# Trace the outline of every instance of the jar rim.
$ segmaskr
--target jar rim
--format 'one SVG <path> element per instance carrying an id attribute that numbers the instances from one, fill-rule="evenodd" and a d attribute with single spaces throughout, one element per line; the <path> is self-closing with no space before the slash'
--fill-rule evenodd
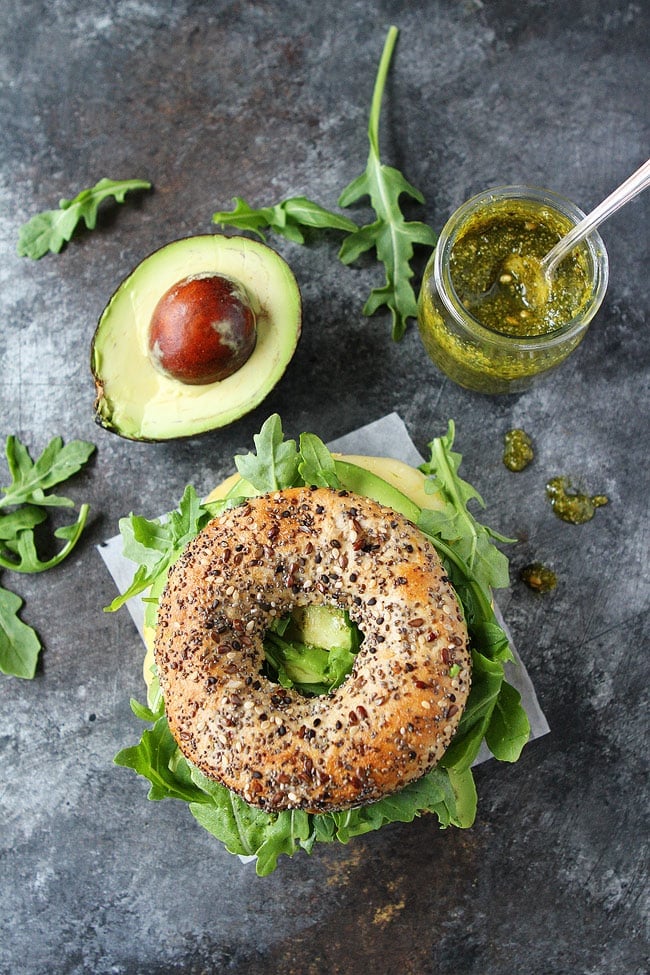
<path id="1" fill-rule="evenodd" d="M 470 216 L 489 203 L 512 200 L 528 201 L 547 206 L 576 225 L 586 214 L 572 201 L 553 191 L 542 187 L 519 184 L 494 186 L 472 196 L 453 212 L 440 232 L 434 255 L 433 273 L 439 297 L 459 327 L 472 331 L 473 336 L 506 349 L 516 347 L 521 351 L 533 351 L 552 348 L 585 329 L 599 309 L 607 289 L 609 268 L 607 251 L 599 233 L 594 230 L 581 243 L 586 245 L 591 265 L 592 292 L 587 302 L 574 317 L 561 327 L 542 335 L 528 336 L 503 333 L 482 323 L 461 303 L 451 278 L 449 257 L 453 246 Z"/>

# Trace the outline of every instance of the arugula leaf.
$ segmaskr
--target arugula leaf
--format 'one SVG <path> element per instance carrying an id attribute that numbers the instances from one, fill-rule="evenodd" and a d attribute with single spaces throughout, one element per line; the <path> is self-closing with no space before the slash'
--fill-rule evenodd
<path id="1" fill-rule="evenodd" d="M 294 440 L 284 440 L 281 418 L 274 413 L 264 423 L 259 433 L 253 436 L 256 452 L 235 456 L 235 464 L 241 477 L 252 485 L 260 494 L 298 485 L 316 485 L 336 488 L 340 486 L 333 457 L 321 439 L 314 434 L 302 433 L 298 449 Z"/>
<path id="2" fill-rule="evenodd" d="M 459 781 L 456 790 L 452 784 L 448 770 L 438 767 L 423 777 L 411 783 L 400 791 L 364 807 L 331 814 L 335 827 L 335 837 L 343 843 L 354 837 L 378 829 L 390 822 L 409 822 L 426 813 L 437 814 L 441 827 L 455 825 L 461 828 L 468 828 L 474 821 L 476 807 L 473 780 L 468 777 Z"/>
<path id="3" fill-rule="evenodd" d="M 188 486 L 185 490 L 178 509 L 169 513 L 168 522 L 174 549 L 182 550 L 191 539 L 195 537 L 198 532 L 212 516 L 210 508 L 201 502 L 193 486 Z"/>
<path id="4" fill-rule="evenodd" d="M 6 439 L 5 452 L 12 484 L 1 489 L 0 506 L 0 568 L 23 573 L 40 573 L 60 564 L 70 553 L 77 543 L 87 521 L 89 506 L 82 503 L 75 522 L 56 528 L 53 537 L 64 540 L 64 544 L 54 556 L 41 561 L 37 552 L 34 529 L 47 520 L 48 508 L 67 508 L 75 506 L 71 499 L 45 492 L 75 474 L 88 459 L 95 448 L 93 444 L 81 441 L 72 441 L 65 445 L 60 437 L 53 438 L 34 463 L 27 448 L 14 434 Z M 14 676 L 33 678 L 41 643 L 34 630 L 18 618 L 17 611 L 23 603 L 19 597 L 5 589 L 0 589 L 0 671 Z"/>
<path id="5" fill-rule="evenodd" d="M 455 802 L 454 811 L 455 819 L 451 822 L 463 828 L 467 828 L 473 825 L 475 818 L 477 806 L 477 795 L 475 783 L 471 769 L 462 769 L 452 765 L 446 769 Z"/>
<path id="6" fill-rule="evenodd" d="M 155 709 L 143 704 L 132 698 L 130 702 L 131 709 L 135 716 L 141 720 L 155 723 L 159 717 L 163 716 L 164 710 L 164 702 L 160 699 L 158 708 Z"/>
<path id="7" fill-rule="evenodd" d="M 17 614 L 23 602 L 20 597 L 0 586 L 0 671 L 6 674 L 28 679 L 34 678 L 41 644 L 36 632 L 21 620 Z"/>
<path id="8" fill-rule="evenodd" d="M 95 229 L 98 207 L 103 200 L 112 196 L 118 203 L 123 203 L 126 193 L 135 190 L 147 190 L 151 188 L 151 182 L 137 179 L 114 181 L 104 177 L 92 187 L 83 190 L 71 200 L 61 199 L 57 210 L 47 210 L 35 215 L 20 228 L 17 249 L 18 255 L 37 260 L 49 252 L 58 253 L 66 242 L 70 240 L 77 226 L 82 219 L 89 230 Z"/>
<path id="9" fill-rule="evenodd" d="M 508 584 L 508 562 L 506 556 L 494 545 L 493 540 L 505 542 L 513 541 L 479 523 L 467 508 L 468 501 L 476 500 L 484 507 L 483 500 L 475 489 L 457 474 L 463 456 L 452 450 L 455 432 L 454 423 L 450 420 L 446 436 L 437 438 L 430 443 L 431 460 L 419 468 L 431 478 L 425 485 L 427 492 L 438 494 L 445 502 L 442 512 L 422 508 L 417 526 L 430 537 L 444 562 L 447 572 L 464 610 L 472 655 L 472 687 L 456 734 L 441 762 L 442 766 L 461 772 L 469 770 L 484 739 L 495 758 L 514 762 L 530 736 L 530 725 L 517 692 L 505 682 L 503 662 L 513 659 L 507 636 L 495 617 L 492 601 L 492 588 Z"/>
<path id="10" fill-rule="evenodd" d="M 492 603 L 492 589 L 508 586 L 508 559 L 494 544 L 494 540 L 502 542 L 514 541 L 481 524 L 466 507 L 474 499 L 484 508 L 484 503 L 478 492 L 458 474 L 462 456 L 452 450 L 455 432 L 454 424 L 450 419 L 446 436 L 434 439 L 430 444 L 431 459 L 420 468 L 429 478 L 425 486 L 428 493 L 436 493 L 445 501 L 442 510 L 422 509 L 417 524 L 432 540 L 444 562 L 450 579 L 464 609 L 472 653 L 472 685 L 467 703 L 455 736 L 441 763 L 445 767 L 463 771 L 470 768 L 484 739 L 494 756 L 500 760 L 515 761 L 529 738 L 530 726 L 518 693 L 505 682 L 503 662 L 513 659 L 507 636 L 496 619 Z"/>
<path id="11" fill-rule="evenodd" d="M 213 222 L 223 226 L 228 225 L 239 229 L 254 232 L 261 240 L 267 240 L 262 230 L 268 228 L 296 243 L 305 244 L 305 239 L 301 229 L 306 227 L 322 229 L 339 230 L 349 233 L 357 230 L 357 224 L 346 216 L 328 210 L 304 196 L 296 196 L 270 207 L 254 209 L 241 197 L 234 197 L 235 208 L 231 211 L 217 211 L 212 218 Z"/>
<path id="12" fill-rule="evenodd" d="M 17 536 L 20 531 L 31 529 L 46 520 L 47 516 L 46 511 L 41 508 L 29 505 L 24 506 L 8 513 L 0 513 L 0 542 L 5 541 L 10 541 Z"/>
<path id="13" fill-rule="evenodd" d="M 417 300 L 411 281 L 414 273 L 411 266 L 415 244 L 433 247 L 437 237 L 428 225 L 419 221 L 406 221 L 401 209 L 400 199 L 404 194 L 422 205 L 425 201 L 422 193 L 406 179 L 400 171 L 381 162 L 379 142 L 379 123 L 383 93 L 398 31 L 393 25 L 387 35 L 374 86 L 368 128 L 369 152 L 365 171 L 354 179 L 339 195 L 338 205 L 347 208 L 367 196 L 375 214 L 375 220 L 362 226 L 347 217 L 327 209 L 303 196 L 292 197 L 273 206 L 254 209 L 242 197 L 234 197 L 234 210 L 215 212 L 213 222 L 253 232 L 264 240 L 263 230 L 268 228 L 296 243 L 303 244 L 305 240 L 301 227 L 341 230 L 346 234 L 338 255 L 343 264 L 349 265 L 367 251 L 374 249 L 385 270 L 385 283 L 372 290 L 363 307 L 363 314 L 370 317 L 383 306 L 389 307 L 392 317 L 392 335 L 396 341 L 403 337 L 409 318 L 417 317 Z"/>
<path id="14" fill-rule="evenodd" d="M 5 449 L 7 462 L 12 479 L 12 484 L 1 489 L 4 495 L 0 500 L 0 507 L 30 503 L 41 506 L 62 507 L 71 507 L 75 504 L 70 499 L 44 493 L 50 488 L 68 479 L 82 468 L 96 448 L 92 443 L 76 440 L 64 445 L 61 437 L 55 437 L 51 440 L 37 460 L 33 462 L 27 449 L 15 435 L 7 436 Z"/>
<path id="15" fill-rule="evenodd" d="M 503 662 L 514 659 L 510 647 L 507 636 L 497 621 L 491 603 L 487 611 L 480 613 L 475 610 L 468 610 L 472 615 L 472 624 L 475 643 L 480 646 L 487 657 L 492 660 Z M 472 604 L 471 596 L 463 586 L 462 582 L 458 582 L 459 588 L 465 595 L 465 601 L 468 607 Z"/>
<path id="16" fill-rule="evenodd" d="M 149 520 L 142 516 L 132 514 L 128 517 L 119 520 L 119 526 L 123 541 L 123 552 L 124 556 L 135 562 L 140 562 L 143 566 L 154 567 L 161 558 L 167 556 L 173 547 L 171 523 L 159 519 Z M 188 490 L 195 490 L 188 486 L 185 492 L 184 497 Z M 179 503 L 182 507 L 183 500 Z"/>
<path id="17" fill-rule="evenodd" d="M 0 498 L 0 509 L 11 506 L 16 509 L 6 514 L 0 513 L 0 567 L 24 573 L 42 572 L 59 564 L 74 548 L 86 523 L 89 507 L 81 504 L 77 519 L 73 524 L 58 528 L 54 533 L 55 537 L 63 539 L 66 543 L 56 555 L 45 561 L 40 560 L 36 551 L 33 529 L 47 518 L 46 507 L 74 507 L 74 502 L 69 498 L 46 493 L 49 489 L 66 480 L 81 469 L 95 449 L 92 443 L 74 440 L 64 445 L 61 437 L 53 438 L 34 463 L 27 448 L 14 434 L 7 437 L 5 451 L 12 484 L 1 489 L 4 496 Z"/>
<path id="18" fill-rule="evenodd" d="M 37 573 L 45 571 L 61 563 L 70 553 L 75 546 L 86 524 L 89 508 L 88 504 L 81 504 L 77 519 L 73 524 L 57 528 L 54 533 L 54 537 L 63 539 L 65 544 L 56 555 L 45 561 L 40 560 L 36 549 L 34 535 L 32 529 L 23 529 L 18 531 L 15 539 L 7 540 L 4 546 L 0 543 L 0 567 L 22 573 Z M 7 554 L 8 550 L 15 558 Z"/>
<path id="19" fill-rule="evenodd" d="M 454 739 L 443 757 L 441 764 L 445 767 L 463 771 L 470 768 L 477 755 L 489 724 L 503 683 L 504 673 L 502 665 L 488 658 L 475 650 L 472 654 L 472 684 L 469 696 Z"/>
<path id="20" fill-rule="evenodd" d="M 508 561 L 505 555 L 492 544 L 492 540 L 507 542 L 514 541 L 479 523 L 466 506 L 469 501 L 475 499 L 482 508 L 486 506 L 476 489 L 457 474 L 462 455 L 452 451 L 455 432 L 454 422 L 450 419 L 447 435 L 433 440 L 429 445 L 431 455 L 429 461 L 419 467 L 430 478 L 425 485 L 426 493 L 439 494 L 445 503 L 441 510 L 423 509 L 418 526 L 427 533 L 448 541 L 456 553 L 466 564 L 473 579 L 487 591 L 491 588 L 505 588 L 509 582 Z"/>
<path id="21" fill-rule="evenodd" d="M 300 475 L 305 485 L 316 485 L 322 487 L 340 488 L 340 481 L 336 471 L 334 460 L 330 452 L 321 439 L 311 433 L 304 433 L 300 435 L 299 446 L 300 459 L 298 469 Z"/>
<path id="22" fill-rule="evenodd" d="M 240 855 L 257 857 L 256 870 L 259 876 L 269 875 L 276 867 L 280 854 L 292 855 L 298 847 L 309 841 L 311 830 L 310 815 L 300 810 L 277 813 L 268 813 L 251 806 L 216 782 L 206 778 L 196 769 L 192 769 L 192 779 L 204 792 L 211 802 L 190 804 L 190 810 L 199 823 L 209 832 L 223 842 L 229 852 Z"/>
<path id="23" fill-rule="evenodd" d="M 530 735 L 530 726 L 526 715 L 521 704 L 521 696 L 516 689 L 504 681 L 501 687 L 485 737 L 486 743 L 492 754 L 500 761 L 513 762 L 517 761 Z"/>
<path id="24" fill-rule="evenodd" d="M 189 541 L 205 526 L 212 516 L 212 508 L 200 502 L 194 487 L 188 484 L 176 512 L 171 512 L 166 518 L 150 520 L 133 514 L 119 520 L 119 527 L 123 542 L 123 555 L 139 565 L 128 589 L 113 600 L 104 610 L 108 612 L 115 612 L 132 597 L 141 593 L 166 576 L 169 568 Z"/>
<path id="25" fill-rule="evenodd" d="M 250 452 L 246 455 L 235 456 L 235 464 L 240 476 L 252 484 L 260 494 L 293 486 L 298 472 L 299 456 L 294 440 L 284 440 L 281 420 L 278 414 L 273 414 L 264 423 L 259 434 L 254 435 L 253 438 L 257 453 Z"/>
<path id="26" fill-rule="evenodd" d="M 383 287 L 373 289 L 363 309 L 364 314 L 370 316 L 384 305 L 390 309 L 392 317 L 392 333 L 395 340 L 402 338 L 406 329 L 408 318 L 417 316 L 417 301 L 411 282 L 412 274 L 413 244 L 435 246 L 436 237 L 432 229 L 424 223 L 405 220 L 400 208 L 400 198 L 403 193 L 423 205 L 424 198 L 419 190 L 406 180 L 401 171 L 381 163 L 379 141 L 379 122 L 382 98 L 391 58 L 398 34 L 397 28 L 391 26 L 386 39 L 374 87 L 368 128 L 369 152 L 365 171 L 352 181 L 340 194 L 338 204 L 346 208 L 368 195 L 376 216 L 374 221 L 359 228 L 344 240 L 339 253 L 340 260 L 348 265 L 366 251 L 374 248 L 378 259 L 385 266 L 386 278 Z"/>
<path id="27" fill-rule="evenodd" d="M 165 798 L 174 798 L 190 802 L 201 801 L 202 793 L 200 789 L 193 785 L 186 763 L 185 775 L 181 772 L 182 764 L 179 759 L 178 747 L 170 731 L 165 717 L 161 716 L 156 721 L 152 728 L 145 731 L 137 745 L 123 749 L 115 756 L 114 761 L 117 765 L 130 768 L 149 780 L 151 787 L 148 794 L 149 799 L 155 801 Z"/>

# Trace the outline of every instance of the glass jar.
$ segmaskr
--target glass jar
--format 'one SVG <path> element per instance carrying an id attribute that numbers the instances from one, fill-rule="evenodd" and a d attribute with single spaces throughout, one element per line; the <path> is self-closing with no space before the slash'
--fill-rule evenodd
<path id="1" fill-rule="evenodd" d="M 425 270 L 418 303 L 418 325 L 421 338 L 428 355 L 440 370 L 463 387 L 490 394 L 521 392 L 528 389 L 535 379 L 559 365 L 579 344 L 604 298 L 608 280 L 608 260 L 606 251 L 598 232 L 593 232 L 575 248 L 584 266 L 585 287 L 583 299 L 578 309 L 569 320 L 541 334 L 505 334 L 483 324 L 462 304 L 452 281 L 450 259 L 454 246 L 471 227 L 476 227 L 478 221 L 509 213 L 529 213 L 541 222 L 556 224 L 563 228 L 561 236 L 585 215 L 571 202 L 548 190 L 522 186 L 504 186 L 487 190 L 468 200 L 447 221 Z"/>

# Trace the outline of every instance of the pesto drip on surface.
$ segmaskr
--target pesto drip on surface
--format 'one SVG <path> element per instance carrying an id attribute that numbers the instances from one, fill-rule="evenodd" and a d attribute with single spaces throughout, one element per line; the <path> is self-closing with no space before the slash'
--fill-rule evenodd
<path id="1" fill-rule="evenodd" d="M 557 577 L 554 571 L 540 562 L 536 561 L 522 568 L 520 575 L 523 582 L 532 590 L 539 593 L 546 593 L 555 589 L 557 585 Z"/>
<path id="2" fill-rule="evenodd" d="M 514 472 L 522 471 L 534 459 L 534 453 L 532 441 L 529 435 L 522 428 L 513 428 L 505 433 L 504 438 L 504 444 L 503 463 L 510 470 Z"/>
<path id="3" fill-rule="evenodd" d="M 609 500 L 606 495 L 597 495 L 591 496 L 573 489 L 569 478 L 562 476 L 558 476 L 551 479 L 546 486 L 546 492 L 554 512 L 560 519 L 573 524 L 583 524 L 593 518 L 596 508 L 606 505 Z"/>
<path id="4" fill-rule="evenodd" d="M 568 324 L 586 304 L 591 295 L 590 274 L 585 247 L 576 247 L 558 266 L 549 287 L 538 263 L 572 226 L 569 219 L 546 207 L 520 201 L 511 201 L 507 208 L 481 210 L 467 225 L 454 244 L 450 256 L 451 279 L 461 303 L 481 324 L 500 333 L 517 337 L 530 337 L 548 334 Z"/>

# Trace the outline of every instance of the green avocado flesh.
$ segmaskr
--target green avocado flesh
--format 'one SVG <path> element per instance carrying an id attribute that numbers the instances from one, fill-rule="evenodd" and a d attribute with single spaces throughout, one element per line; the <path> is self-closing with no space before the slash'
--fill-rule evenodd
<path id="1" fill-rule="evenodd" d="M 96 386 L 95 417 L 104 428 L 131 440 L 160 441 L 196 435 L 231 423 L 259 405 L 283 375 L 295 351 L 301 330 L 301 297 L 295 277 L 285 261 L 266 244 L 246 238 L 210 234 L 173 241 L 144 259 L 118 288 L 102 314 L 92 343 L 91 366 Z M 243 284 L 252 304 L 257 324 L 257 341 L 253 352 L 241 368 L 223 380 L 204 385 L 191 386 L 161 374 L 152 364 L 148 351 L 149 328 L 153 312 L 161 296 L 182 279 L 206 272 L 223 275 Z"/>
<path id="2" fill-rule="evenodd" d="M 321 648 L 328 651 L 334 648 L 342 648 L 349 651 L 353 649 L 352 631 L 342 610 L 324 605 L 312 604 L 293 610 L 290 626 L 287 631 L 288 636 L 303 643 Z"/>
<path id="3" fill-rule="evenodd" d="M 529 337 L 548 334 L 570 322 L 588 302 L 591 292 L 587 251 L 586 246 L 577 247 L 558 265 L 551 284 L 544 277 L 540 261 L 572 226 L 568 218 L 549 208 L 526 201 L 509 201 L 509 205 L 490 208 L 476 216 L 459 235 L 450 255 L 450 267 L 453 284 L 462 303 L 481 324 L 505 335 Z"/>
<path id="4" fill-rule="evenodd" d="M 372 499 L 402 514 L 412 522 L 417 522 L 420 512 L 419 507 L 404 494 L 379 476 L 361 467 L 346 461 L 335 460 L 335 468 L 341 482 L 347 489 L 355 493 Z"/>

